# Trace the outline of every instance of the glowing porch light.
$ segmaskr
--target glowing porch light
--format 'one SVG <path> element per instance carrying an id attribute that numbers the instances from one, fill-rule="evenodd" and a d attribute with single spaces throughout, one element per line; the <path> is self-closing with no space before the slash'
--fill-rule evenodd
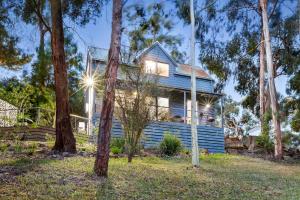
<path id="1" fill-rule="evenodd" d="M 87 87 L 91 87 L 95 84 L 94 83 L 93 77 L 86 77 L 85 82 L 85 83 Z"/>

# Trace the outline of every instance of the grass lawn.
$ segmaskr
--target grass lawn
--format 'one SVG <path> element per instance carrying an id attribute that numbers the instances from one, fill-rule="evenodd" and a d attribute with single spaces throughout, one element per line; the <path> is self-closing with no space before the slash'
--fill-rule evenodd
<path id="1" fill-rule="evenodd" d="M 190 164 L 190 159 L 164 159 L 153 157 L 135 158 L 132 164 L 127 164 L 126 158 L 114 158 L 110 159 L 109 173 L 109 179 L 104 183 L 98 180 L 93 174 L 92 170 L 94 161 L 94 157 L 85 157 L 77 156 L 60 159 L 55 158 L 25 157 L 20 156 L 16 157 L 6 153 L 2 153 L 0 163 L 0 199 L 105 199 L 221 199 L 293 199 L 297 200 L 300 199 L 300 165 L 296 164 L 276 163 L 259 159 L 230 155 L 210 155 L 201 157 L 201 169 L 192 168 Z"/>

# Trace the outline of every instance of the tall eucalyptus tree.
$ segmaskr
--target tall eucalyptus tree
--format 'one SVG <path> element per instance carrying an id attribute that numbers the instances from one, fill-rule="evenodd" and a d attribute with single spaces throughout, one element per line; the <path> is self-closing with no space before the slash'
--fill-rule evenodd
<path id="1" fill-rule="evenodd" d="M 97 175 L 101 177 L 107 177 L 108 173 L 109 151 L 110 153 L 109 144 L 110 146 L 111 131 L 114 108 L 115 96 L 115 91 L 117 76 L 118 66 L 119 68 L 122 29 L 122 22 L 123 0 L 113 0 L 112 17 L 112 25 L 111 40 L 109 52 L 108 57 L 108 61 L 104 78 L 106 79 L 105 83 L 102 107 L 100 118 L 98 138 L 97 141 L 97 149 L 96 158 L 94 166 L 94 170 Z"/>
<path id="2" fill-rule="evenodd" d="M 282 140 L 281 126 L 279 117 L 278 100 L 274 78 L 275 69 L 274 69 L 272 52 L 271 43 L 270 32 L 269 27 L 269 23 L 267 11 L 267 0 L 260 0 L 260 5 L 262 13 L 260 14 L 262 15 L 263 33 L 265 41 L 264 42 L 266 53 L 266 60 L 268 72 L 268 83 L 270 95 L 271 105 L 273 124 L 275 132 L 275 142 L 274 140 L 275 148 L 275 158 L 280 159 L 283 157 Z"/>
<path id="3" fill-rule="evenodd" d="M 56 93 L 56 141 L 53 149 L 59 151 L 75 152 L 76 148 L 75 139 L 71 129 L 70 118 L 68 86 L 68 65 L 71 64 L 66 62 L 66 54 L 64 46 L 64 41 L 66 37 L 64 28 L 67 27 L 66 19 L 79 25 L 84 25 L 99 15 L 104 1 L 100 0 L 95 2 L 87 0 L 82 1 L 68 0 L 60 1 L 62 0 L 17 0 L 16 12 L 23 14 L 23 20 L 27 23 L 38 24 L 40 34 L 39 55 L 44 49 L 44 33 L 49 31 L 51 38 L 52 64 L 54 65 L 55 93 Z M 40 69 L 47 72 L 48 71 L 43 69 L 47 66 L 43 65 L 40 65 Z M 51 17 L 47 14 L 51 11 Z"/>

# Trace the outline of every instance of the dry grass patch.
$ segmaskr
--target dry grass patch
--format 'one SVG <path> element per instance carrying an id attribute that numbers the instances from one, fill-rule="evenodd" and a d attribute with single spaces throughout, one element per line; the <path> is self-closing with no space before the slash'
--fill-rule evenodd
<path id="1" fill-rule="evenodd" d="M 211 155 L 202 157 L 200 169 L 191 168 L 190 159 L 164 159 L 155 157 L 135 158 L 131 164 L 127 164 L 127 158 L 110 159 L 109 178 L 104 182 L 99 180 L 93 173 L 94 158 L 77 156 L 62 159 L 36 158 L 15 158 L 12 156 L 1 154 L 3 158 L 0 162 L 0 167 L 12 170 L 19 170 L 19 173 L 5 175 L 11 179 L 8 181 L 3 180 L 5 173 L 0 173 L 0 199 L 152 199 L 150 200 L 159 199 L 300 199 L 300 166 L 295 164 L 276 163 L 263 160 L 246 157 L 226 155 Z"/>

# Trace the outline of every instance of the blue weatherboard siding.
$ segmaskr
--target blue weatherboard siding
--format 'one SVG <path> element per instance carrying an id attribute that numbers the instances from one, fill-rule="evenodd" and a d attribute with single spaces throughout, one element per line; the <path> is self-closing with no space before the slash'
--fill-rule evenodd
<path id="1" fill-rule="evenodd" d="M 191 86 L 191 81 L 189 76 L 178 75 L 176 69 L 176 63 L 173 62 L 159 46 L 159 44 L 155 45 L 144 55 L 143 59 L 147 59 L 161 62 L 170 64 L 169 65 L 169 77 L 160 77 L 159 81 L 161 85 L 173 88 L 176 88 L 190 90 Z M 197 78 L 196 85 L 196 89 L 197 91 L 208 92 L 213 92 L 213 81 L 208 79 L 205 79 Z"/>
<path id="2" fill-rule="evenodd" d="M 168 132 L 177 136 L 181 141 L 185 148 L 191 149 L 191 126 L 187 124 L 171 122 L 153 122 L 144 129 L 143 143 L 146 148 L 157 147 L 162 140 L 165 133 Z M 199 148 L 203 149 L 207 149 L 211 153 L 224 153 L 224 136 L 223 129 L 214 127 L 206 126 L 198 126 L 198 140 Z M 118 121 L 114 121 L 112 129 L 112 137 L 119 137 L 123 136 L 123 131 L 121 125 Z"/>
<path id="3" fill-rule="evenodd" d="M 190 90 L 191 86 L 191 81 L 189 76 L 179 75 L 177 71 L 176 72 L 177 65 L 173 59 L 160 47 L 159 43 L 155 43 L 141 58 L 165 63 L 169 64 L 169 77 L 165 77 L 161 76 L 159 80 L 160 84 L 167 87 L 171 88 L 175 88 L 187 90 Z M 99 49 L 98 48 L 99 52 L 93 55 L 94 59 L 93 67 L 94 71 L 98 67 L 100 73 L 104 73 L 106 65 L 107 55 L 107 51 Z M 214 89 L 214 84 L 213 80 L 205 78 L 197 78 L 196 83 L 196 90 L 199 92 L 205 92 L 212 93 Z M 120 67 L 118 75 L 121 69 Z"/>
<path id="4" fill-rule="evenodd" d="M 169 96 L 170 117 L 178 116 L 183 117 L 184 115 L 184 105 L 183 90 L 187 91 L 187 99 L 190 99 L 190 94 L 191 82 L 190 77 L 179 73 L 177 70 L 178 65 L 161 47 L 159 43 L 155 43 L 136 59 L 148 59 L 169 64 L 169 77 L 165 77 L 161 76 L 159 80 L 161 85 L 171 89 L 173 95 Z M 170 122 L 153 122 L 145 128 L 144 132 L 143 143 L 146 148 L 157 147 L 161 141 L 165 133 L 169 132 L 176 135 L 182 142 L 185 148 L 191 148 L 191 128 L 189 124 Z M 208 126 L 198 126 L 198 139 L 199 147 L 205 149 L 212 153 L 224 153 L 224 137 L 223 128 L 220 128 Z M 89 51 L 90 55 L 87 60 L 91 61 L 91 67 L 93 72 L 97 69 L 99 74 L 104 74 L 106 66 L 107 56 L 108 51 L 103 49 L 91 48 Z M 208 78 L 197 78 L 196 83 L 196 89 L 199 94 L 201 92 L 206 93 L 213 93 L 214 87 L 214 83 L 212 79 Z M 197 100 L 199 103 L 199 113 L 204 113 L 208 117 L 215 117 L 215 107 L 213 106 L 208 109 L 205 106 L 206 98 L 199 96 Z M 93 120 L 94 127 L 98 127 L 97 123 L 99 121 L 102 102 L 100 94 L 95 94 L 94 101 L 95 101 L 94 105 L 95 109 Z M 112 130 L 112 136 L 114 137 L 123 136 L 123 131 L 121 125 L 118 121 L 114 120 Z M 122 72 L 118 70 L 118 78 L 122 80 Z M 134 65 L 133 61 L 131 64 Z"/>

